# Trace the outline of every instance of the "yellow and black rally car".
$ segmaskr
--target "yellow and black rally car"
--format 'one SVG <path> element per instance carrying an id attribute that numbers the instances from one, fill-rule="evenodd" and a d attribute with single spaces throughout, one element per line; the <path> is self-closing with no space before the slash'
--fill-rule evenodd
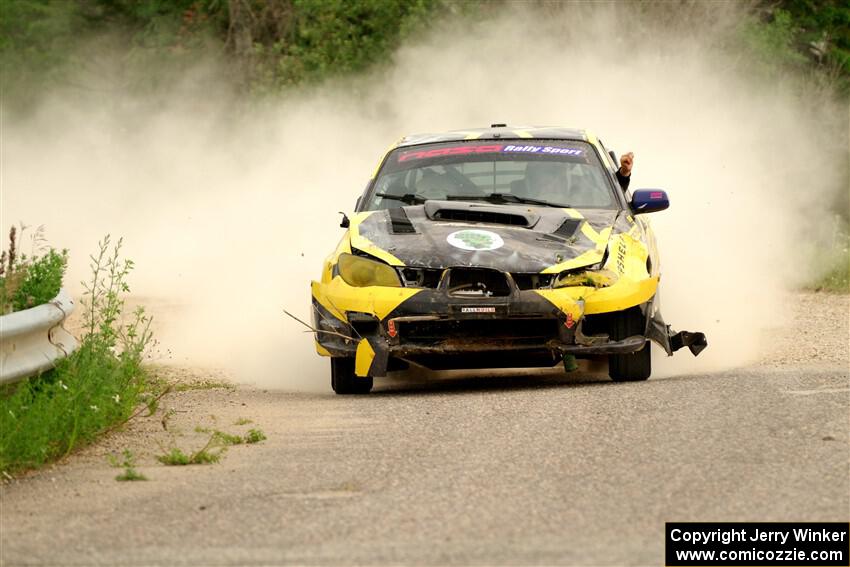
<path id="1" fill-rule="evenodd" d="M 516 128 L 498 124 L 485 129 L 404 137 L 386 154 L 350 217 L 343 216 L 344 237 L 324 263 L 320 281 L 312 282 L 312 310 L 317 352 L 331 358 L 332 387 L 337 394 L 369 393 L 374 378 L 413 363 L 432 369 L 550 367 L 562 361 L 570 368 L 574 358 L 607 357 L 610 377 L 616 381 L 646 380 L 651 374 L 650 339 L 670 354 L 686 345 L 695 356 L 708 345 L 703 333 L 675 332 L 662 320 L 659 303 L 660 262 L 652 229 L 643 214 L 667 209 L 668 197 L 661 189 L 626 191 L 618 184 L 616 159 L 591 132 L 559 128 Z"/>

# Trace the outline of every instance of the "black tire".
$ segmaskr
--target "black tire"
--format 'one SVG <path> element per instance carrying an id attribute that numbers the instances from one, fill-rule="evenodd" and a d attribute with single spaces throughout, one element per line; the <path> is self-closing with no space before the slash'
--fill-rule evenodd
<path id="1" fill-rule="evenodd" d="M 609 377 L 616 382 L 645 381 L 651 376 L 651 350 L 648 340 L 642 349 L 633 353 L 617 355 L 609 355 Z M 645 318 L 638 307 L 633 307 L 615 316 L 612 323 L 611 336 L 612 340 L 621 340 L 634 335 L 643 335 L 646 329 L 645 324 Z"/>
<path id="2" fill-rule="evenodd" d="M 355 358 L 331 358 L 331 384 L 335 393 L 339 395 L 362 394 L 366 394 L 370 392 L 373 386 L 373 379 L 371 376 L 367 377 L 360 377 L 355 374 Z"/>

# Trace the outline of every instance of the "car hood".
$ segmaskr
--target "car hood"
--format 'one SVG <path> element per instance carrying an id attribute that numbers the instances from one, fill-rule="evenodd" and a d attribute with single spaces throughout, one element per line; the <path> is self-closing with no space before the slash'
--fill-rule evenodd
<path id="1" fill-rule="evenodd" d="M 522 205 L 497 205 L 482 203 L 451 201 L 428 201 L 423 205 L 409 206 L 360 214 L 350 228 L 352 247 L 378 256 L 392 264 L 427 268 L 480 267 L 519 273 L 552 272 L 595 264 L 602 260 L 612 229 L 621 212 L 595 209 L 568 209 Z"/>

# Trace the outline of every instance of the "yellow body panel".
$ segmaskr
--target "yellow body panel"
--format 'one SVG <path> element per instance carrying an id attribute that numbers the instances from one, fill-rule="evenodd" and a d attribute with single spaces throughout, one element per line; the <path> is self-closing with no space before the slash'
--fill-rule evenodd
<path id="1" fill-rule="evenodd" d="M 359 233 L 359 225 L 367 218 L 376 211 L 367 211 L 353 214 L 350 220 L 350 226 L 348 234 L 350 238 L 350 245 L 355 248 L 367 253 L 393 266 L 404 266 L 403 262 L 388 252 L 380 248 Z"/>
<path id="2" fill-rule="evenodd" d="M 369 370 L 375 357 L 375 351 L 366 339 L 361 339 L 357 347 L 355 358 L 355 374 L 361 377 L 365 377 L 369 375 Z"/>
<path id="3" fill-rule="evenodd" d="M 348 321 L 346 313 L 350 311 L 373 314 L 380 319 L 384 318 L 401 304 L 421 291 L 420 289 L 410 288 L 372 286 L 368 287 L 353 287 L 344 282 L 341 277 L 337 276 L 327 283 L 312 281 L 311 286 L 312 295 L 320 305 L 326 309 L 336 318 L 343 321 Z M 316 340 L 317 353 L 323 356 L 329 356 L 328 351 Z"/>
<path id="4" fill-rule="evenodd" d="M 574 258 L 547 268 L 540 273 L 547 274 L 556 274 L 568 270 L 579 268 L 600 262 L 604 256 L 604 248 L 601 250 L 597 249 L 589 250 Z"/>
<path id="5" fill-rule="evenodd" d="M 317 341 L 316 342 L 316 349 L 318 354 L 322 356 L 330 357 L 331 353 Z"/>
<path id="6" fill-rule="evenodd" d="M 345 312 L 353 311 L 373 314 L 380 319 L 384 318 L 395 309 L 398 305 L 419 293 L 422 289 L 414 288 L 388 287 L 375 286 L 363 287 L 354 287 L 347 284 L 340 277 L 336 277 L 328 284 L 312 281 L 312 293 L 319 303 L 340 320 L 347 321 Z"/>
<path id="7" fill-rule="evenodd" d="M 615 285 L 607 288 L 596 289 L 587 296 L 585 304 L 585 314 L 595 314 L 619 311 L 644 303 L 653 297 L 657 291 L 658 279 L 657 277 L 637 281 L 622 279 Z"/>
<path id="8" fill-rule="evenodd" d="M 552 289 L 534 290 L 566 314 L 572 313 L 576 321 L 580 315 L 596 314 L 622 310 L 648 301 L 657 291 L 658 277 L 635 281 L 622 277 L 615 285 L 605 288 L 596 288 L 585 286 L 580 286 Z"/>

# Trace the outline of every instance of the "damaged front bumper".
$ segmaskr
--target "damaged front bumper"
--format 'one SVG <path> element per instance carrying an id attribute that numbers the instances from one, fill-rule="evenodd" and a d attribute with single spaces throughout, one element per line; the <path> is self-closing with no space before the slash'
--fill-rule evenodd
<path id="1" fill-rule="evenodd" d="M 508 296 L 471 299 L 452 295 L 440 289 L 380 288 L 354 288 L 335 278 L 331 283 L 313 282 L 313 318 L 318 353 L 326 356 L 355 357 L 355 372 L 361 376 L 385 376 L 392 359 L 417 363 L 433 369 L 553 366 L 566 354 L 582 358 L 635 352 L 643 348 L 648 340 L 656 342 L 669 354 L 686 345 L 696 355 L 707 345 L 702 333 L 675 333 L 663 322 L 656 301 L 657 282 L 650 280 L 615 292 L 585 288 L 567 288 L 556 290 L 513 290 Z M 644 333 L 615 340 L 605 330 L 605 318 L 619 310 L 638 307 L 644 312 L 647 323 Z"/>

